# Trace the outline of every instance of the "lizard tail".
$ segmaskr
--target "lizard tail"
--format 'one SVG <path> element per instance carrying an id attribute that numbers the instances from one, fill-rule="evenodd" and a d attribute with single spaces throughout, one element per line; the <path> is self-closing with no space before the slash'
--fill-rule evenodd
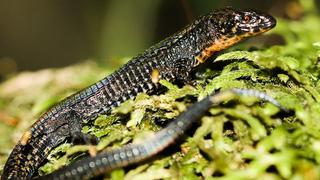
<path id="1" fill-rule="evenodd" d="M 28 143 L 24 145 L 20 142 L 23 140 L 20 140 L 19 142 L 12 151 L 4 167 L 2 177 L 1 175 L 1 180 L 14 179 L 31 179 L 35 171 L 46 158 L 47 157 L 49 153 L 50 147 L 43 145 L 45 144 L 49 144 L 49 137 L 47 136 L 43 136 L 41 141 L 31 141 Z M 37 143 L 34 142 L 39 142 Z"/>

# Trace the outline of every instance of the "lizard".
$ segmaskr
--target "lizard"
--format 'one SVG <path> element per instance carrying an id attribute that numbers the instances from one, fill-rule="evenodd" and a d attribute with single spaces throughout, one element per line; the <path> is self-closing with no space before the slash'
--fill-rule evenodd
<path id="1" fill-rule="evenodd" d="M 291 111 L 281 106 L 278 101 L 264 93 L 256 90 L 248 89 L 240 89 L 235 88 L 209 95 L 193 105 L 184 112 L 179 115 L 175 120 L 171 122 L 163 129 L 155 133 L 152 137 L 145 140 L 141 143 L 132 143 L 117 149 L 113 149 L 100 153 L 93 157 L 87 157 L 79 160 L 48 175 L 37 177 L 37 179 L 52 179 L 56 180 L 71 179 L 89 179 L 95 176 L 101 175 L 114 169 L 142 162 L 154 156 L 176 142 L 189 128 L 209 110 L 212 105 L 220 103 L 232 98 L 236 95 L 239 96 L 248 96 L 257 97 L 258 99 L 266 101 L 276 106 L 284 112 L 289 114 Z"/>
<path id="2" fill-rule="evenodd" d="M 273 28 L 276 24 L 276 20 L 270 15 L 251 10 L 236 10 L 229 8 L 215 10 L 197 19 L 185 28 L 146 50 L 132 59 L 118 70 L 86 88 L 68 97 L 45 112 L 24 134 L 12 151 L 5 165 L 1 179 L 31 179 L 36 170 L 45 160 L 52 149 L 63 142 L 68 139 L 82 139 L 86 142 L 97 141 L 92 135 L 84 134 L 81 131 L 83 125 L 94 120 L 99 115 L 104 114 L 108 114 L 112 108 L 118 106 L 123 102 L 134 97 L 141 92 L 151 93 L 156 92 L 162 87 L 159 84 L 154 82 L 151 76 L 153 69 L 159 70 L 159 78 L 167 80 L 171 82 L 178 81 L 185 83 L 191 82 L 191 74 L 199 65 L 203 63 L 211 56 L 239 42 L 244 39 L 263 33 Z"/>

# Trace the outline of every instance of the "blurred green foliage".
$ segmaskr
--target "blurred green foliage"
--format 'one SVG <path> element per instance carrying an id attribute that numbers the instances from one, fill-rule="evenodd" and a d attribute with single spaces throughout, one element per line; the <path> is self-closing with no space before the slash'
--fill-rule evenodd
<path id="1" fill-rule="evenodd" d="M 93 124 L 89 124 L 83 128 L 84 132 L 94 134 L 102 139 L 96 147 L 98 151 L 110 148 L 117 148 L 129 142 L 141 142 L 155 131 L 162 128 L 161 123 L 155 123 L 160 120 L 164 123 L 170 122 L 188 107 L 199 99 L 216 90 L 223 90 L 235 87 L 260 90 L 275 98 L 285 107 L 294 111 L 294 115 L 284 116 L 278 108 L 268 103 L 262 104 L 257 98 L 240 97 L 232 99 L 224 103 L 212 107 L 209 114 L 201 119 L 194 133 L 185 138 L 182 143 L 174 146 L 177 151 L 159 155 L 154 161 L 129 169 L 119 169 L 105 175 L 109 179 L 204 179 L 267 179 L 320 179 L 320 93 L 319 69 L 320 51 L 320 16 L 311 0 L 300 1 L 306 12 L 300 21 L 290 21 L 278 18 L 278 25 L 271 33 L 276 34 L 284 39 L 285 45 L 275 45 L 257 50 L 249 51 L 244 46 L 239 46 L 219 56 L 212 63 L 213 68 L 205 70 L 197 81 L 199 85 L 195 87 L 187 86 L 180 88 L 166 81 L 160 81 L 169 91 L 160 95 L 151 95 L 141 94 L 134 100 L 128 100 L 119 107 L 114 109 L 111 115 L 98 117 Z M 21 135 L 23 130 L 51 105 L 113 71 L 105 68 L 99 68 L 93 63 L 86 63 L 69 68 L 53 70 L 48 70 L 27 74 L 20 74 L 0 86 L 0 159 L 1 169 L 14 143 Z M 85 145 L 72 146 L 68 143 L 64 143 L 53 151 L 49 157 L 49 162 L 39 169 L 39 174 L 48 173 L 74 160 L 81 155 L 87 154 L 90 147 Z M 32 80 L 31 84 L 22 83 Z M 128 59 L 121 59 L 123 64 Z"/>

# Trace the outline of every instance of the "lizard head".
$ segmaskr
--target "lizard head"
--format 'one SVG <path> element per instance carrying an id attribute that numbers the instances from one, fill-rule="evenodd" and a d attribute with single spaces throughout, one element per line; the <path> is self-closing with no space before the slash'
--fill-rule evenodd
<path id="1" fill-rule="evenodd" d="M 258 12 L 257 11 L 249 10 L 239 11 L 228 8 L 212 12 L 208 17 L 208 28 L 212 30 L 219 35 L 224 36 L 230 37 L 235 36 L 249 37 L 255 35 L 265 32 L 273 28 L 276 24 L 276 20 L 271 16 L 267 14 Z"/>
<path id="2" fill-rule="evenodd" d="M 202 24 L 200 28 L 196 29 L 206 33 L 196 33 L 201 34 L 198 38 L 201 45 L 200 52 L 196 57 L 199 62 L 203 62 L 209 57 L 216 52 L 218 52 L 227 48 L 248 37 L 254 36 L 260 34 L 269 30 L 276 26 L 276 20 L 271 16 L 267 14 L 251 10 L 240 11 L 229 8 L 221 9 L 220 10 L 214 11 L 203 17 L 200 21 L 196 22 L 196 24 Z"/>

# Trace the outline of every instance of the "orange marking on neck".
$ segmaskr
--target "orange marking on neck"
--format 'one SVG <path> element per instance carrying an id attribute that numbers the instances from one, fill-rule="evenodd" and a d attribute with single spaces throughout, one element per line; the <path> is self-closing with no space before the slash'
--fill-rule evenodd
<path id="1" fill-rule="evenodd" d="M 216 52 L 218 52 L 227 48 L 233 45 L 238 42 L 244 38 L 243 36 L 235 36 L 230 38 L 223 36 L 217 40 L 210 46 L 204 49 L 200 54 L 201 55 L 196 56 L 196 60 L 200 62 L 201 63 L 205 62 L 207 58 L 208 59 L 211 56 Z"/>
<path id="2" fill-rule="evenodd" d="M 247 33 L 240 35 L 231 37 L 231 38 L 225 36 L 221 36 L 220 38 L 215 40 L 213 44 L 208 47 L 205 48 L 200 54 L 201 55 L 196 56 L 196 60 L 200 63 L 202 63 L 204 62 L 216 52 L 226 49 L 231 46 L 235 44 L 245 38 L 255 36 L 255 35 L 263 33 L 271 29 L 261 29 L 257 32 L 255 32 L 251 31 Z"/>

